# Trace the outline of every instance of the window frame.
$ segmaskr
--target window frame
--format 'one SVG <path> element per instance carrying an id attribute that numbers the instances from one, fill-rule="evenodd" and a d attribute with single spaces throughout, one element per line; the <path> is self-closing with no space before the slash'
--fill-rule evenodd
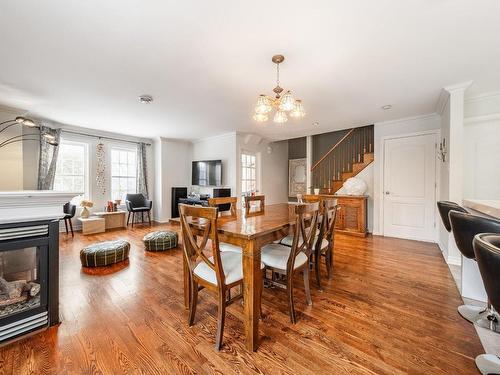
<path id="1" fill-rule="evenodd" d="M 137 182 L 138 174 L 137 167 L 138 163 L 137 156 L 137 146 L 133 147 L 117 144 L 110 144 L 109 147 L 109 165 L 110 167 L 109 172 L 109 176 L 110 198 L 113 202 L 116 199 L 122 200 L 122 204 L 124 204 L 125 194 L 133 194 L 137 193 Z M 113 151 L 123 151 L 135 154 L 135 163 L 134 168 L 135 174 L 132 178 L 132 176 L 113 175 Z M 135 178 L 135 187 L 134 192 L 127 191 L 123 195 L 118 198 L 113 197 L 113 178 L 126 179 Z M 117 165 L 120 165 L 119 161 Z M 117 190 L 120 191 L 120 189 Z"/>
<path id="2" fill-rule="evenodd" d="M 66 138 L 62 136 L 60 140 L 60 147 L 65 145 L 82 146 L 84 150 L 83 173 L 84 182 L 83 183 L 84 187 L 84 191 L 80 192 L 75 191 L 75 193 L 83 193 L 84 199 L 89 199 L 91 195 L 90 186 L 90 169 L 89 146 L 88 142 L 80 140 L 75 140 Z M 58 158 L 56 167 L 56 171 L 54 179 L 54 191 L 68 191 L 66 190 L 55 190 L 55 180 L 57 177 L 57 166 L 61 165 L 61 153 L 62 149 L 60 148 L 58 151 Z M 73 177 L 78 175 L 70 175 Z M 66 176 L 63 173 L 62 176 Z"/>
<path id="3" fill-rule="evenodd" d="M 259 180 L 258 176 L 259 172 L 258 163 L 258 155 L 257 153 L 245 150 L 242 150 L 240 154 L 240 169 L 241 177 L 240 179 L 241 195 L 244 196 L 252 191 L 251 190 L 245 190 L 243 187 L 246 182 L 246 188 L 248 189 L 248 183 L 253 181 L 254 189 L 253 189 L 256 193 L 259 189 Z M 243 164 L 243 156 L 249 156 L 254 158 L 254 167 L 248 167 L 246 162 Z M 245 169 L 254 170 L 254 178 L 246 178 L 246 173 Z"/>

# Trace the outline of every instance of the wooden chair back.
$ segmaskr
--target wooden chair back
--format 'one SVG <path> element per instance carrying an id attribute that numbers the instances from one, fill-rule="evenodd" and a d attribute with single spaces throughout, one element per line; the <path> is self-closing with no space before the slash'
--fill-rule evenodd
<path id="1" fill-rule="evenodd" d="M 215 271 L 217 280 L 218 286 L 225 285 L 225 277 L 222 267 L 217 230 L 217 208 L 213 207 L 203 207 L 181 204 L 179 204 L 180 219 L 182 232 L 184 256 L 188 267 L 191 278 L 196 277 L 193 272 L 195 267 L 202 261 L 210 268 Z M 204 252 L 209 239 L 211 243 L 211 250 L 214 261 L 210 261 Z M 201 236 L 193 233 L 193 226 L 196 226 L 198 231 L 202 232 Z"/>
<path id="2" fill-rule="evenodd" d="M 296 220 L 291 250 L 287 265 L 287 274 L 290 276 L 294 269 L 295 259 L 300 252 L 304 252 L 308 258 L 311 253 L 318 225 L 319 206 L 319 202 L 304 204 L 299 204 L 294 207 L 295 210 Z M 306 224 L 309 220 L 309 230 L 307 230 Z"/>
<path id="3" fill-rule="evenodd" d="M 221 205 L 230 205 L 229 213 L 230 214 L 226 216 L 235 217 L 236 217 L 237 213 L 237 197 L 220 197 L 216 198 L 212 198 L 208 199 L 208 203 L 210 207 L 217 207 L 217 208 Z M 225 214 L 223 212 L 218 211 L 221 216 Z"/>
<path id="4" fill-rule="evenodd" d="M 324 229 L 324 238 L 328 240 L 331 245 L 333 246 L 336 218 L 339 207 L 336 199 L 323 199 L 323 221 L 325 226 Z"/>
<path id="5" fill-rule="evenodd" d="M 256 196 L 246 196 L 244 197 L 245 203 L 245 210 L 246 214 L 251 213 L 263 212 L 265 208 L 265 195 L 260 195 Z M 259 205 L 259 209 L 257 210 L 252 210 L 252 202 L 260 202 Z"/>

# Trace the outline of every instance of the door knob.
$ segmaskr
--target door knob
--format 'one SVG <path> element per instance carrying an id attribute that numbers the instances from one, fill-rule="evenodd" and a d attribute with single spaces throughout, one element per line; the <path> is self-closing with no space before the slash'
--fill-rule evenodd
<path id="1" fill-rule="evenodd" d="M 386 191 L 385 194 L 388 195 L 391 193 L 388 191 Z"/>

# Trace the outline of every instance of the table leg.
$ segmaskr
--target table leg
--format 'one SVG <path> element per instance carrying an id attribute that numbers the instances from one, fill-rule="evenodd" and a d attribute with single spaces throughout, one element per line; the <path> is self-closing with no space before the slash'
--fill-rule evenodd
<path id="1" fill-rule="evenodd" d="M 243 250 L 244 295 L 245 335 L 245 343 L 247 350 L 256 351 L 258 347 L 259 339 L 259 330 L 258 330 L 260 314 L 261 292 L 262 287 L 261 260 L 260 247 L 258 247 L 255 241 L 249 240 Z"/>

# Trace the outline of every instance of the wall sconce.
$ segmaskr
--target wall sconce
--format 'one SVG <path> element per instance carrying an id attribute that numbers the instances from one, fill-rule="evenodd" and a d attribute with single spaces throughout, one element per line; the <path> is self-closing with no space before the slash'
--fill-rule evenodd
<path id="1" fill-rule="evenodd" d="M 443 163 L 446 162 L 447 149 L 446 146 L 446 140 L 447 139 L 443 138 L 439 145 L 438 155 L 437 155 L 439 160 L 443 162 Z"/>

